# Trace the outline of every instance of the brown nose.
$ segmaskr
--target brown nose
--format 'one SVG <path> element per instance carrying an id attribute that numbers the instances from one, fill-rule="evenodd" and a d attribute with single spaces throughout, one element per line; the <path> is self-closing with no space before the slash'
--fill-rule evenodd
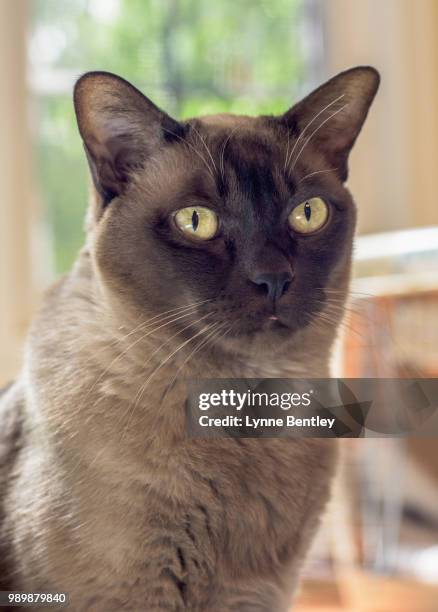
<path id="1" fill-rule="evenodd" d="M 292 281 L 292 272 L 287 271 L 276 273 L 262 273 L 252 280 L 254 283 L 262 287 L 268 297 L 273 300 L 277 300 L 286 293 Z"/>

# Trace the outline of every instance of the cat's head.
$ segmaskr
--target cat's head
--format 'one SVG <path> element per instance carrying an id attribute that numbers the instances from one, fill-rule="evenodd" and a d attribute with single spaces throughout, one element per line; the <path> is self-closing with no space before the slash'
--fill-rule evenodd
<path id="1" fill-rule="evenodd" d="M 228 333 L 231 338 L 258 340 L 263 347 L 283 342 L 314 323 L 332 331 L 340 317 L 348 283 L 356 210 L 346 186 L 348 155 L 361 128 L 378 87 L 378 73 L 371 67 L 357 67 L 342 73 L 328 81 L 281 116 L 248 117 L 218 114 L 179 122 L 171 118 L 125 80 L 105 72 L 86 73 L 76 84 L 74 100 L 78 121 L 97 194 L 90 227 L 91 247 L 98 275 L 120 313 L 135 313 L 139 321 L 169 311 L 180 328 L 187 326 L 187 333 L 212 334 Z"/>

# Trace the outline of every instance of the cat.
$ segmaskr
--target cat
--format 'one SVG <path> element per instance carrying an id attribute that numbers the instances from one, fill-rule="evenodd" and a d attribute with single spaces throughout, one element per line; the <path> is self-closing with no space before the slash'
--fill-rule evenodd
<path id="1" fill-rule="evenodd" d="M 277 377 L 329 377 L 330 354 L 347 298 L 356 209 L 346 186 L 348 157 L 380 83 L 376 69 L 362 65 L 336 75 L 280 116 L 251 117 L 221 114 L 177 122 L 125 80 L 108 72 L 88 72 L 75 85 L 74 104 L 94 187 L 86 222 L 87 240 L 72 270 L 50 288 L 28 336 L 22 373 L 1 397 L 0 472 L 0 527 L 1 589 L 68 592 L 73 611 L 284 612 L 290 608 L 302 562 L 326 504 L 336 464 L 336 441 L 325 439 L 190 439 L 185 432 L 184 403 L 188 378 Z"/>

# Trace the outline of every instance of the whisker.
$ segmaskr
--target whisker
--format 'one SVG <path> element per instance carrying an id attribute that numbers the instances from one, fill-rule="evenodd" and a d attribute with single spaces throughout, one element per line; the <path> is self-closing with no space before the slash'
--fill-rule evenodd
<path id="1" fill-rule="evenodd" d="M 225 150 L 231 138 L 234 134 L 239 128 L 241 126 L 235 126 L 230 132 L 228 136 L 225 140 L 222 148 L 220 162 L 220 170 L 222 178 L 223 179 L 225 178 L 224 171 L 224 158 Z"/>
<path id="2" fill-rule="evenodd" d="M 302 183 L 305 180 L 315 175 L 325 173 L 334 172 L 338 170 L 338 168 L 329 168 L 331 169 L 326 169 L 312 172 L 304 176 L 298 183 L 298 185 Z"/>
<path id="3" fill-rule="evenodd" d="M 196 307 L 190 307 L 193 309 L 188 312 L 182 314 L 178 313 L 178 316 L 170 315 L 170 320 L 162 323 L 163 320 L 159 321 L 160 325 L 150 330 L 143 334 L 132 343 L 111 361 L 109 365 L 105 369 L 99 376 L 93 384 L 87 393 L 85 398 L 88 398 L 91 393 L 95 388 L 96 386 L 103 378 L 113 366 L 119 360 L 125 355 L 135 346 L 140 342 L 145 340 L 148 337 L 152 335 L 162 328 L 166 327 L 183 318 L 188 317 L 192 315 L 196 312 Z"/>
<path id="4" fill-rule="evenodd" d="M 291 161 L 296 148 L 301 139 L 304 135 L 306 131 L 314 122 L 319 116 L 334 104 L 343 98 L 346 94 L 342 94 L 335 99 L 318 112 L 306 126 L 300 134 L 297 139 L 288 158 L 286 165 L 289 165 L 290 161 Z"/>
<path id="5" fill-rule="evenodd" d="M 169 360 L 179 352 L 183 348 L 197 337 L 205 332 L 210 330 L 213 327 L 217 326 L 220 323 L 216 322 L 202 329 L 190 338 L 182 343 L 179 347 L 172 352 L 165 360 L 161 362 L 161 364 L 154 369 L 152 373 L 148 378 L 145 383 L 146 386 L 156 373 L 169 362 Z M 140 394 L 139 401 L 140 401 L 142 393 L 144 392 L 144 388 Z"/>
<path id="6" fill-rule="evenodd" d="M 359 296 L 363 296 L 372 298 L 376 298 L 376 295 L 370 293 L 354 291 L 355 290 L 348 290 L 348 294 L 351 296 L 357 295 Z M 315 288 L 318 290 L 322 290 L 327 293 L 343 294 L 345 292 L 342 290 L 327 288 Z"/>
<path id="7" fill-rule="evenodd" d="M 358 323 L 361 327 L 369 320 L 364 314 L 363 316 L 353 311 L 347 311 L 349 310 L 342 311 L 331 308 L 324 311 L 333 316 L 340 316 L 341 320 L 345 320 L 349 325 L 353 325 L 353 318 L 359 319 Z"/>
<path id="8" fill-rule="evenodd" d="M 177 307 L 171 309 L 160 313 L 140 324 L 141 325 L 145 325 L 151 323 L 157 319 L 166 315 L 175 313 L 178 311 L 183 311 L 187 309 L 207 303 L 213 301 L 213 297 L 209 299 L 203 300 L 186 305 Z M 134 332 L 129 332 L 132 333 Z"/>
<path id="9" fill-rule="evenodd" d="M 169 361 L 173 357 L 188 344 L 194 340 L 195 338 L 219 324 L 218 321 L 202 329 L 187 340 L 186 340 L 167 356 L 152 372 L 146 380 L 141 386 L 134 399 L 133 406 L 125 428 L 124 429 L 120 440 L 122 440 L 129 426 L 130 419 L 140 403 L 143 395 L 152 379 Z"/>
<path id="10" fill-rule="evenodd" d="M 213 340 L 220 334 L 224 326 L 229 322 L 224 322 L 223 324 L 216 328 L 208 334 L 206 338 L 203 338 L 199 344 L 195 348 L 186 358 L 178 369 L 175 375 L 167 387 L 162 397 L 160 404 L 163 403 L 165 398 L 172 388 L 177 380 L 179 375 L 185 366 L 190 360 L 199 350 L 203 348 Z M 231 325 L 229 329 L 231 329 Z"/>
<path id="11" fill-rule="evenodd" d="M 208 317 L 213 316 L 211 315 L 216 314 L 212 311 L 201 317 L 195 321 L 192 322 L 171 336 L 149 355 L 148 359 L 143 363 L 143 367 L 145 367 L 151 362 L 153 357 L 159 352 L 173 339 L 191 327 L 192 327 Z"/>
<path id="12" fill-rule="evenodd" d="M 192 150 L 203 162 L 206 166 L 209 172 L 213 179 L 214 180 L 215 178 L 211 168 L 204 156 L 186 139 L 182 137 L 174 132 L 163 127 L 161 129 L 166 132 L 174 136 L 180 140 Z"/>
<path id="13" fill-rule="evenodd" d="M 288 128 L 287 133 L 287 142 L 285 158 L 284 162 L 284 166 L 283 170 L 285 174 L 286 171 L 289 154 L 290 144 L 290 131 Z"/>
<path id="14" fill-rule="evenodd" d="M 174 308 L 160 313 L 144 321 L 142 321 L 135 326 L 127 333 L 119 337 L 113 339 L 102 347 L 91 356 L 89 357 L 89 361 L 105 351 L 118 345 L 125 341 L 130 336 L 146 328 L 152 323 L 159 323 L 166 320 L 172 316 L 186 311 L 196 306 L 210 302 L 215 300 L 211 299 L 204 300 L 187 305 Z"/>
<path id="15" fill-rule="evenodd" d="M 291 170 L 292 172 L 295 167 L 299 159 L 305 148 L 310 141 L 313 137 L 327 122 L 338 114 L 346 108 L 349 104 L 344 104 L 341 108 L 336 110 L 330 116 L 320 123 L 318 127 L 314 130 L 306 140 L 301 148 L 298 152 L 296 157 L 292 165 Z"/>
<path id="16" fill-rule="evenodd" d="M 366 315 L 362 312 L 347 304 L 343 301 L 339 299 L 339 302 L 334 302 L 330 299 L 326 300 L 322 300 L 314 299 L 315 302 L 324 306 L 323 311 L 326 307 L 330 307 L 340 313 L 350 314 L 354 314 L 360 317 L 365 317 Z"/>
<path id="17" fill-rule="evenodd" d="M 319 312 L 314 320 L 317 321 L 318 319 L 326 321 L 326 322 L 339 328 L 342 328 L 351 332 L 362 338 L 362 340 L 366 336 L 360 332 L 356 329 L 352 327 L 349 323 L 343 320 L 339 320 L 335 319 L 327 313 Z"/>
<path id="18" fill-rule="evenodd" d="M 195 127 L 195 126 L 191 124 L 191 127 L 195 132 L 198 136 L 205 148 L 212 162 L 214 170 L 217 175 L 217 168 L 214 160 L 210 150 L 207 145 L 205 140 L 204 140 L 199 132 Z"/>
<path id="19" fill-rule="evenodd" d="M 164 327 L 187 316 L 189 316 L 197 312 L 197 306 L 193 306 L 187 309 L 182 313 L 175 313 L 171 315 L 166 316 L 159 320 L 154 322 L 154 324 L 166 322 L 164 324 L 154 328 L 148 335 L 150 335 L 154 333 L 163 327 Z M 153 324 L 148 323 L 146 327 L 151 327 Z"/>

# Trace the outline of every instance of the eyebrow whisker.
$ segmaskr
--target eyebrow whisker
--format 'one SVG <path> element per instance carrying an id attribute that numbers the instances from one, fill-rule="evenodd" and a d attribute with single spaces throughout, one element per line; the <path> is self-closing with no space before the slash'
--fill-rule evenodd
<path id="1" fill-rule="evenodd" d="M 328 168 L 330 169 L 325 169 L 312 172 L 304 176 L 298 183 L 299 184 L 310 177 L 311 177 L 318 174 L 324 173 L 333 172 L 338 170 L 338 168 Z"/>
<path id="2" fill-rule="evenodd" d="M 293 155 L 300 141 L 303 137 L 308 129 L 320 115 L 324 112 L 334 104 L 343 98 L 346 94 L 342 94 L 328 104 L 315 115 L 307 124 L 298 137 L 293 147 L 287 160 L 287 164 L 288 166 L 293 157 Z"/>
<path id="3" fill-rule="evenodd" d="M 319 124 L 306 140 L 298 152 L 296 157 L 292 165 L 291 170 L 292 172 L 299 159 L 305 148 L 310 141 L 313 137 L 323 126 L 326 123 L 335 116 L 346 108 L 348 105 L 347 103 L 340 108 L 333 112 L 332 114 Z"/>

